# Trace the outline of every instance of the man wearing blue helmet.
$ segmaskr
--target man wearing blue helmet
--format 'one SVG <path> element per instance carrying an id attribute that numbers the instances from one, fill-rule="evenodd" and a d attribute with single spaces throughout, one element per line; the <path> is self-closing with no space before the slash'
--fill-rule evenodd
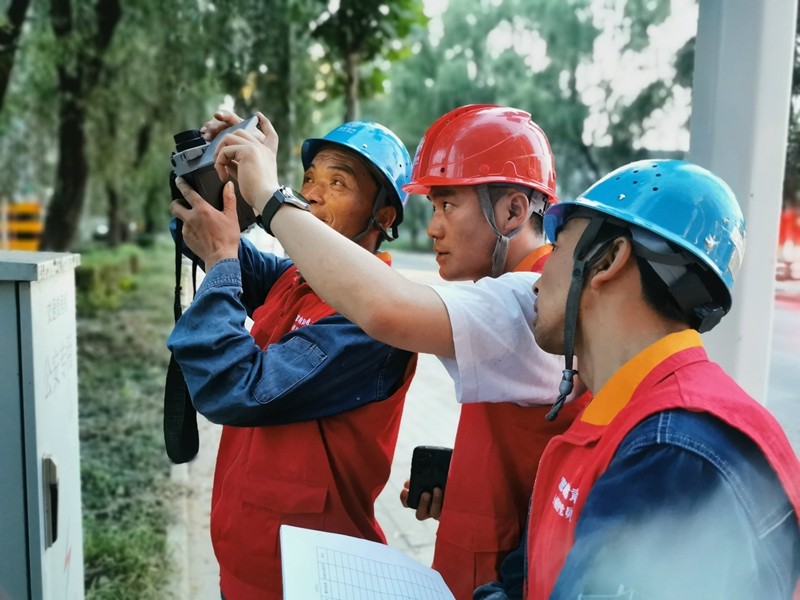
<path id="1" fill-rule="evenodd" d="M 529 513 L 527 542 L 515 555 L 527 558 L 526 596 L 529 600 L 593 598 L 699 599 L 792 599 L 800 570 L 800 465 L 778 422 L 705 355 L 700 334 L 714 327 L 731 308 L 731 288 L 744 251 L 744 221 L 732 190 L 714 174 L 688 162 L 652 160 L 633 163 L 608 174 L 576 200 L 555 205 L 546 212 L 543 225 L 556 246 L 536 286 L 535 339 L 545 351 L 567 355 L 562 392 L 573 376 L 572 349 L 579 361 L 581 378 L 595 396 L 565 434 L 550 441 L 540 464 Z M 495 600 L 521 596 L 506 592 L 524 575 L 509 558 L 506 581 L 476 590 L 475 598 Z"/>
<path id="2" fill-rule="evenodd" d="M 247 240 L 240 239 L 235 196 L 230 182 L 224 190 L 224 210 L 220 213 L 180 180 L 176 183 L 191 209 L 174 200 L 170 211 L 182 221 L 184 242 L 203 261 L 206 275 L 193 301 L 176 325 L 167 342 L 182 370 L 195 407 L 211 421 L 223 425 L 212 494 L 211 537 L 220 567 L 220 586 L 225 599 L 282 599 L 278 530 L 283 523 L 386 542 L 374 515 L 374 501 L 387 481 L 398 434 L 403 404 L 416 364 L 416 355 L 376 341 L 321 300 L 311 289 L 290 260 L 257 251 Z M 410 159 L 404 146 L 392 132 L 376 123 L 354 122 L 339 126 L 323 138 L 307 140 L 303 147 L 304 180 L 299 199 L 287 188 L 279 191 L 281 201 L 307 211 L 372 254 L 384 238 L 394 238 L 406 196 L 399 188 L 410 176 Z M 207 135 L 239 118 L 218 113 L 216 122 L 207 125 Z M 254 322 L 250 332 L 244 326 L 248 315 Z M 272 127 L 260 114 L 262 128 Z"/>

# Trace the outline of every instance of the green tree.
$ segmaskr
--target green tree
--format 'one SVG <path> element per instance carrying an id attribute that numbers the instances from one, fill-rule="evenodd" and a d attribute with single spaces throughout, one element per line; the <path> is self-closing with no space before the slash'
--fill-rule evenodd
<path id="1" fill-rule="evenodd" d="M 345 101 L 344 121 L 359 119 L 359 98 L 363 95 L 371 96 L 382 90 L 385 79 L 384 69 L 387 61 L 395 61 L 408 55 L 408 46 L 403 42 L 414 29 L 424 27 L 427 23 L 421 0 L 341 0 L 341 3 L 330 3 L 314 24 L 312 36 L 321 42 L 328 55 L 328 59 L 333 65 L 329 85 L 335 91 L 342 90 Z M 370 65 L 365 78 L 361 76 L 366 65 Z"/>
<path id="2" fill-rule="evenodd" d="M 29 5 L 31 0 L 12 0 L 4 14 L 0 16 L 0 109 L 2 107 L 10 78 L 15 56 L 18 46 L 18 41 Z"/>
<path id="3" fill-rule="evenodd" d="M 50 5 L 51 23 L 56 42 L 61 50 L 56 67 L 59 91 L 59 101 L 57 184 L 49 206 L 42 241 L 42 249 L 61 251 L 70 249 L 77 231 L 85 196 L 89 167 L 87 153 L 86 120 L 89 98 L 97 83 L 104 68 L 104 57 L 122 15 L 120 0 L 98 0 L 93 3 L 69 0 L 53 0 Z"/>
<path id="4" fill-rule="evenodd" d="M 800 206 L 800 1 L 798 1 L 798 9 L 796 25 L 794 60 L 790 96 L 789 117 L 783 191 L 783 206 L 794 205 Z M 676 74 L 674 83 L 688 89 L 692 88 L 694 66 L 696 37 L 692 36 L 678 52 L 675 60 Z"/>
<path id="5" fill-rule="evenodd" d="M 214 56 L 214 69 L 227 93 L 233 98 L 235 110 L 243 117 L 258 109 L 263 111 L 271 120 L 280 138 L 278 153 L 278 170 L 284 180 L 291 180 L 298 172 L 299 141 L 310 126 L 311 97 L 314 81 L 314 66 L 308 49 L 312 42 L 310 36 L 310 24 L 319 14 L 320 8 L 316 0 L 240 0 L 231 18 L 218 20 L 213 35 L 218 39 L 225 40 L 225 48 Z"/>
<path id="6" fill-rule="evenodd" d="M 325 7 L 319 0 L 232 0 L 224 6 L 192 0 L 174 0 L 167 11 L 158 0 L 46 0 L 32 4 L 24 29 L 20 25 L 22 0 L 13 0 L 13 19 L 0 20 L 0 45 L 5 31 L 18 43 L 0 47 L 0 65 L 3 51 L 19 47 L 0 119 L 0 158 L 20 166 L 13 172 L 0 172 L 0 187 L 9 197 L 36 195 L 49 205 L 42 247 L 61 251 L 73 245 L 82 213 L 108 216 L 112 244 L 126 231 L 123 223 L 132 220 L 143 221 L 146 231 L 161 228 L 168 215 L 167 177 L 173 133 L 198 126 L 228 98 L 243 116 L 259 108 L 271 118 L 280 136 L 279 165 L 282 178 L 290 181 L 299 171 L 300 141 L 319 125 L 319 117 L 335 105 L 339 92 L 331 87 L 323 100 L 317 97 L 318 70 L 331 65 L 310 33 Z"/>
<path id="7" fill-rule="evenodd" d="M 175 18 L 163 19 L 163 3 L 156 0 L 140 0 L 127 4 L 112 45 L 105 56 L 105 68 L 93 97 L 87 126 L 91 134 L 92 193 L 89 200 L 105 201 L 110 244 L 114 245 L 126 237 L 130 222 L 142 221 L 147 234 L 163 227 L 170 198 L 167 183 L 170 151 L 174 148 L 172 135 L 178 131 L 196 126 L 208 117 L 223 95 L 214 73 L 207 60 L 223 46 L 206 48 L 202 43 L 216 14 L 198 8 L 192 0 L 175 0 L 170 6 Z M 201 50 L 192 49 L 200 41 Z"/>
<path id="8" fill-rule="evenodd" d="M 466 103 L 492 103 L 510 105 L 527 110 L 547 133 L 557 159 L 560 195 L 574 193 L 611 168 L 647 153 L 640 142 L 650 117 L 669 101 L 675 77 L 650 83 L 633 97 L 620 96 L 609 76 L 589 84 L 587 74 L 595 74 L 608 58 L 595 54 L 596 43 L 601 34 L 611 38 L 619 55 L 619 68 L 624 69 L 641 54 L 649 51 L 649 28 L 663 22 L 670 14 L 669 0 L 631 0 L 627 2 L 583 0 L 506 0 L 499 2 L 484 0 L 472 3 L 451 3 L 441 17 L 443 33 L 436 39 L 425 32 L 412 42 L 415 55 L 391 68 L 390 89 L 381 103 L 371 103 L 364 112 L 394 128 L 411 149 L 429 124 L 445 112 Z"/>

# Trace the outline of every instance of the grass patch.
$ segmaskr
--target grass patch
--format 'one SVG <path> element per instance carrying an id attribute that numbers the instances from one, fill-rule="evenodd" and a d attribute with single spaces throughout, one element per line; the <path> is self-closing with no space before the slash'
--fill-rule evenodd
<path id="1" fill-rule="evenodd" d="M 165 453 L 162 433 L 163 387 L 168 357 L 165 341 L 172 327 L 173 267 L 173 247 L 169 240 L 162 240 L 145 249 L 130 247 L 109 251 L 96 250 L 82 255 L 83 272 L 120 274 L 113 286 L 108 286 L 98 297 L 113 301 L 93 302 L 86 293 L 78 305 L 78 335 L 81 463 L 86 597 L 91 600 L 135 598 L 144 600 L 162 598 L 170 576 L 170 566 L 167 555 L 166 534 L 174 494 L 169 485 L 170 464 Z"/>
<path id="2" fill-rule="evenodd" d="M 124 295 L 136 286 L 144 252 L 132 243 L 112 249 L 96 247 L 82 251 L 81 264 L 76 271 L 76 298 L 79 315 L 95 316 L 106 310 L 121 308 Z"/>

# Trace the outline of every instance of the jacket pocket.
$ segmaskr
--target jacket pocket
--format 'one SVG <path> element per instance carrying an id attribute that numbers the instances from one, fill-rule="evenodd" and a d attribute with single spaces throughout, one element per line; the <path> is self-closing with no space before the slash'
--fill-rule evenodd
<path id="1" fill-rule="evenodd" d="M 255 586 L 268 586 L 275 577 L 280 577 L 280 524 L 287 524 L 314 529 L 323 529 L 325 524 L 324 512 L 328 493 L 327 485 L 299 480 L 263 478 L 247 478 L 242 484 L 238 503 L 226 503 L 226 507 L 216 507 L 212 521 L 217 521 L 215 546 L 220 564 L 239 578 Z"/>
<path id="2" fill-rule="evenodd" d="M 279 344 L 271 344 L 266 353 L 267 360 L 264 365 L 264 375 L 253 390 L 253 396 L 257 402 L 264 404 L 283 396 L 295 389 L 310 377 L 323 364 L 327 357 L 317 344 L 298 335 L 296 335 Z"/>

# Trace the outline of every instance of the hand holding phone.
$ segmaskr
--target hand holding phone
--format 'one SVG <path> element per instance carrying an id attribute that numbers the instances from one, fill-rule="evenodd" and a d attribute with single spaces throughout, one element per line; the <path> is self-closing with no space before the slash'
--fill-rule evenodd
<path id="1" fill-rule="evenodd" d="M 419 506 L 421 494 L 425 492 L 432 493 L 435 487 L 439 487 L 444 494 L 452 452 L 451 448 L 432 446 L 419 446 L 414 449 L 412 456 L 411 473 L 407 506 L 416 510 Z"/>

